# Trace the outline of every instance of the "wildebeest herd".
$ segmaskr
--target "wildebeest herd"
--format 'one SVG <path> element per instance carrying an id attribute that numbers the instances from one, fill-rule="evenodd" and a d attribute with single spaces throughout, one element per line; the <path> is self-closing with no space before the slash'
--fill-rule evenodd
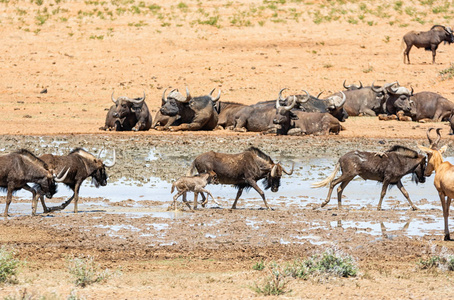
<path id="1" fill-rule="evenodd" d="M 397 81 L 378 85 L 374 82 L 369 86 L 350 84 L 343 82 L 344 90 L 323 98 L 320 93 L 315 97 L 305 90 L 298 93 L 284 96 L 285 88 L 278 90 L 276 99 L 261 101 L 252 105 L 220 100 L 221 90 L 214 96 L 215 88 L 208 95 L 193 97 L 186 86 L 185 96 L 177 89 L 163 90 L 161 106 L 153 118 L 145 101 L 146 95 L 136 98 L 122 96 L 115 98 L 112 92 L 111 99 L 114 103 L 108 111 L 104 125 L 100 130 L 127 131 L 142 131 L 152 129 L 162 131 L 231 130 L 239 132 L 247 131 L 283 135 L 320 135 L 337 134 L 345 128 L 340 124 L 350 116 L 378 116 L 379 120 L 434 121 L 449 121 L 454 129 L 454 103 L 439 94 L 428 91 L 415 93 L 412 87 L 401 86 Z M 445 224 L 445 240 L 450 240 L 448 225 L 449 207 L 454 194 L 454 166 L 441 158 L 446 146 L 439 148 L 440 128 L 436 129 L 437 137 L 435 141 L 429 136 L 432 128 L 427 131 L 430 147 L 418 146 L 428 157 L 410 148 L 396 145 L 384 152 L 351 151 L 339 158 L 334 170 L 325 180 L 312 184 L 315 188 L 329 186 L 328 195 L 321 208 L 328 204 L 335 186 L 340 184 L 337 190 L 338 208 L 341 208 L 342 193 L 350 181 L 356 176 L 383 183 L 378 206 L 379 211 L 389 185 L 396 185 L 408 201 L 412 209 L 416 209 L 402 183 L 402 177 L 412 173 L 415 183 L 424 183 L 426 177 L 435 172 L 435 186 L 438 191 L 442 205 Z M 115 166 L 115 150 L 112 163 L 107 165 L 98 157 L 78 147 L 63 157 L 46 153 L 39 158 L 25 148 L 0 157 L 0 187 L 7 190 L 4 216 L 8 217 L 8 211 L 14 190 L 24 189 L 32 193 L 32 215 L 35 215 L 39 198 L 45 213 L 66 208 L 74 200 L 74 213 L 78 212 L 79 189 L 83 181 L 90 176 L 95 187 L 106 186 L 108 177 L 105 169 Z M 187 192 L 194 192 L 193 208 L 197 208 L 199 193 L 205 206 L 209 195 L 217 202 L 205 186 L 211 183 L 234 185 L 238 190 L 231 209 L 235 209 L 243 191 L 252 188 L 259 193 L 267 209 L 271 209 L 257 182 L 263 180 L 265 190 L 278 191 L 282 174 L 293 175 L 293 164 L 290 172 L 258 148 L 252 147 L 240 153 L 229 154 L 210 151 L 197 156 L 192 163 L 187 175 L 172 184 L 172 192 L 176 189 L 177 193 L 173 198 L 174 207 L 179 196 L 183 196 L 183 202 L 193 211 L 186 198 Z M 454 42 L 454 36 L 450 28 L 437 25 L 427 32 L 410 32 L 404 36 L 405 45 L 404 58 L 409 63 L 409 52 L 412 46 L 421 47 L 432 51 L 434 63 L 437 46 L 443 41 L 450 43 Z M 51 198 L 57 191 L 57 182 L 65 184 L 73 191 L 73 195 L 60 206 L 47 207 L 43 197 Z M 342 175 L 335 178 L 340 170 Z"/>

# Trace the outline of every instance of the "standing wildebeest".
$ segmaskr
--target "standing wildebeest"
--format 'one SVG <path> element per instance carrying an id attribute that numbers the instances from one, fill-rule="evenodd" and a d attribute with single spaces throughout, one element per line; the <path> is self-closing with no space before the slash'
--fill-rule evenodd
<path id="1" fill-rule="evenodd" d="M 285 106 L 280 104 L 280 101 L 285 101 L 290 98 L 284 99 L 281 96 L 283 89 L 279 93 L 279 97 L 274 103 L 271 101 L 267 101 L 244 107 L 237 112 L 235 116 L 235 126 L 234 130 L 243 132 L 247 131 L 277 134 L 285 135 L 289 129 L 291 124 L 291 120 L 297 118 L 291 110 L 296 104 L 296 96 L 290 96 L 291 104 Z"/>
<path id="2" fill-rule="evenodd" d="M 175 101 L 169 101 L 169 98 L 163 107 L 162 105 L 160 112 L 164 115 L 173 116 L 179 115 L 181 118 L 180 123 L 182 124 L 175 126 L 170 126 L 169 129 L 173 131 L 177 131 L 190 130 L 194 131 L 199 130 L 212 130 L 217 126 L 218 118 L 218 114 L 214 107 L 216 102 L 221 98 L 221 90 L 216 98 L 213 98 L 212 95 L 215 89 L 212 90 L 209 95 L 196 97 L 193 98 L 190 94 L 189 90 L 186 86 L 186 100 L 176 99 L 172 99 Z M 164 100 L 164 93 L 163 98 Z"/>
<path id="3" fill-rule="evenodd" d="M 444 222 L 444 234 L 445 232 L 444 240 L 449 241 L 450 237 L 448 222 L 450 206 L 451 202 L 454 197 L 454 166 L 450 163 L 446 161 L 443 161 L 442 154 L 447 150 L 447 145 L 445 145 L 438 150 L 438 142 L 441 137 L 440 132 L 441 128 L 437 128 L 438 139 L 434 142 L 432 142 L 429 136 L 429 132 L 432 128 L 428 130 L 427 136 L 431 145 L 430 148 L 418 145 L 419 149 L 426 153 L 428 156 L 428 160 L 427 167 L 425 171 L 425 176 L 430 176 L 435 171 L 434 184 L 438 192 L 442 207 Z"/>
<path id="4" fill-rule="evenodd" d="M 292 121 L 292 128 L 288 131 L 287 135 L 328 135 L 331 133 L 338 134 L 343 128 L 340 123 L 341 122 L 329 113 L 309 112 L 305 112 L 296 110 L 294 112 L 299 119 Z"/>
<path id="5" fill-rule="evenodd" d="M 293 167 L 289 173 L 284 169 L 279 162 L 275 163 L 270 157 L 255 147 L 251 147 L 245 151 L 237 154 L 227 154 L 210 151 L 199 155 L 192 163 L 189 173 L 193 173 L 196 168 L 199 173 L 215 171 L 218 182 L 222 184 L 233 184 L 239 189 L 231 209 L 236 209 L 236 204 L 244 189 L 254 188 L 259 193 L 263 200 L 267 209 L 271 209 L 268 205 L 266 201 L 264 192 L 257 186 L 257 181 L 263 179 L 265 190 L 271 188 L 271 192 L 277 192 L 280 185 L 280 180 L 283 172 L 289 175 L 293 174 Z"/>
<path id="6" fill-rule="evenodd" d="M 115 157 L 115 150 L 113 153 L 113 162 L 109 165 L 105 165 L 102 160 L 98 158 L 81 148 L 76 148 L 67 155 L 62 156 L 49 154 L 45 154 L 39 157 L 51 167 L 49 168 L 60 171 L 65 168 L 69 168 L 69 172 L 61 182 L 67 186 L 73 191 L 73 195 L 64 203 L 61 206 L 52 208 L 47 208 L 45 204 L 43 195 L 41 195 L 41 202 L 46 213 L 55 210 L 62 210 L 68 206 L 74 198 L 74 212 L 77 213 L 78 211 L 79 190 L 82 183 L 85 179 L 91 176 L 92 178 L 92 183 L 97 187 L 107 185 L 107 178 L 106 168 L 110 168 L 114 166 L 116 158 Z M 98 156 L 102 153 L 100 152 Z"/>
<path id="7" fill-rule="evenodd" d="M 131 99 L 122 95 L 116 99 L 113 97 L 114 91 L 111 96 L 112 101 L 115 103 L 109 110 L 106 117 L 105 126 L 100 128 L 102 130 L 129 131 L 131 130 L 136 131 L 143 131 L 151 129 L 152 118 L 145 100 L 146 96 L 144 91 L 144 96 L 140 98 Z"/>
<path id="8" fill-rule="evenodd" d="M 399 189 L 408 201 L 413 210 L 418 209 L 411 201 L 408 193 L 402 185 L 401 179 L 404 175 L 412 173 L 415 182 L 425 182 L 424 172 L 426 160 L 425 156 L 419 154 L 415 151 L 402 146 L 395 146 L 383 153 L 365 152 L 355 150 L 347 153 L 340 158 L 332 174 L 328 176 L 325 180 L 312 184 L 312 187 L 321 187 L 329 185 L 329 190 L 327 198 L 320 207 L 324 207 L 330 200 L 333 189 L 337 184 L 341 183 L 337 190 L 338 198 L 338 208 L 341 209 L 342 192 L 351 180 L 358 175 L 366 180 L 375 180 L 383 183 L 382 189 L 378 206 L 378 210 L 381 210 L 382 202 L 389 184 L 397 184 Z M 342 175 L 336 179 L 334 179 L 340 168 Z"/>
<path id="9" fill-rule="evenodd" d="M 171 193 L 173 193 L 175 188 L 176 188 L 178 192 L 173 198 L 173 205 L 176 210 L 176 201 L 179 196 L 183 195 L 183 202 L 188 206 L 191 211 L 193 210 L 189 204 L 186 199 L 187 192 L 191 191 L 194 192 L 194 209 L 198 208 L 197 207 L 197 201 L 198 193 L 207 193 L 207 197 L 205 199 L 202 203 L 203 208 L 208 201 L 208 195 L 210 195 L 216 204 L 220 205 L 219 204 L 210 192 L 205 188 L 207 184 L 211 183 L 216 181 L 216 175 L 215 172 L 203 173 L 193 176 L 183 176 L 173 183 L 172 182 Z"/>
<path id="10" fill-rule="evenodd" d="M 430 30 L 425 32 L 421 31 L 422 32 L 411 31 L 404 35 L 402 43 L 406 43 L 406 48 L 403 53 L 404 57 L 404 65 L 406 58 L 409 65 L 410 64 L 409 53 L 413 45 L 419 48 L 424 48 L 428 51 L 432 51 L 433 61 L 432 63 L 435 64 L 436 51 L 440 43 L 444 41 L 450 44 L 454 42 L 454 38 L 452 30 L 450 27 L 445 27 L 441 25 L 434 25 Z"/>
<path id="11" fill-rule="evenodd" d="M 316 112 L 329 113 L 339 120 L 339 121 L 344 122 L 348 117 L 347 111 L 345 110 L 344 105 L 346 101 L 346 97 L 344 93 L 340 91 L 340 95 L 332 95 L 325 99 L 320 99 L 319 97 L 321 93 L 316 97 L 310 95 L 307 91 L 303 90 L 305 93 L 305 95 L 295 95 L 297 104 L 296 108 L 302 111 L 307 112 Z M 280 100 L 283 101 L 286 100 L 282 98 L 280 93 Z"/>
<path id="12" fill-rule="evenodd" d="M 65 179 L 65 176 L 54 178 L 52 172 L 46 163 L 27 150 L 22 149 L 12 153 L 0 156 L 0 188 L 7 190 L 6 204 L 4 213 L 4 217 L 8 217 L 8 211 L 12 198 L 12 193 L 23 188 L 33 194 L 32 207 L 32 215 L 35 215 L 37 204 L 37 195 L 36 190 L 50 198 L 56 193 L 57 189 L 55 182 L 57 182 Z M 26 183 L 34 183 L 36 187 L 32 188 Z"/>

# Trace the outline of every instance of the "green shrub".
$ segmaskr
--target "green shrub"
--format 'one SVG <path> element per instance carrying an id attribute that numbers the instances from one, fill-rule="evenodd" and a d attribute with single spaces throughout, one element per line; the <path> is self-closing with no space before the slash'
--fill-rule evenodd
<path id="1" fill-rule="evenodd" d="M 454 65 L 452 62 L 449 67 L 440 71 L 439 74 L 439 75 L 441 78 L 441 80 L 448 80 L 453 78 L 454 76 Z"/>
<path id="2" fill-rule="evenodd" d="M 263 260 L 261 260 L 261 261 L 254 264 L 252 268 L 254 270 L 261 271 L 265 269 L 265 264 Z"/>
<path id="3" fill-rule="evenodd" d="M 18 267 L 22 264 L 20 261 L 13 258 L 14 254 L 13 252 L 9 251 L 8 251 L 4 248 L 0 248 L 0 283 L 17 283 L 16 276 L 18 272 Z"/>
<path id="4" fill-rule="evenodd" d="M 270 275 L 264 279 L 260 287 L 256 282 L 253 289 L 256 293 L 262 295 L 266 296 L 277 295 L 281 295 L 290 292 L 286 288 L 288 281 L 286 278 L 285 273 L 280 268 L 277 264 L 273 264 L 269 269 Z"/>
<path id="5" fill-rule="evenodd" d="M 98 283 L 106 280 L 113 275 L 108 269 L 101 271 L 99 265 L 95 264 L 93 257 L 89 257 L 85 259 L 81 258 L 75 258 L 67 260 L 67 265 L 69 272 L 74 278 L 74 283 L 78 286 L 85 287 L 94 283 Z"/>

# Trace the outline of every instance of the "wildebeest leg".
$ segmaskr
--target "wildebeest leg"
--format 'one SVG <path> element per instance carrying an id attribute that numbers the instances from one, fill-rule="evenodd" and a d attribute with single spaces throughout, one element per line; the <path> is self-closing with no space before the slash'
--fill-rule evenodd
<path id="1" fill-rule="evenodd" d="M 6 219 L 8 216 L 8 211 L 10 204 L 12 200 L 12 193 L 14 189 L 12 188 L 14 187 L 9 185 L 7 191 L 6 203 L 5 207 L 4 216 Z"/>
<path id="2" fill-rule="evenodd" d="M 183 202 L 188 206 L 191 211 L 193 211 L 193 210 L 190 205 L 188 201 L 187 200 L 186 195 L 187 197 L 187 193 L 186 190 L 183 194 Z"/>
<path id="3" fill-rule="evenodd" d="M 343 191 L 345 188 L 353 178 L 353 177 L 351 178 L 346 179 L 348 180 L 344 180 L 338 188 L 337 190 L 338 202 L 338 209 L 341 209 L 342 207 L 342 203 L 341 205 L 342 199 L 342 195 Z"/>
<path id="4" fill-rule="evenodd" d="M 379 204 L 378 205 L 377 210 L 381 210 L 382 202 L 384 197 L 386 193 L 387 188 L 389 184 L 389 182 L 385 181 L 383 183 L 382 190 L 380 196 Z"/>
<path id="5" fill-rule="evenodd" d="M 44 195 L 39 195 L 39 198 L 43 208 L 43 212 L 46 213 L 51 212 L 51 210 L 46 206 L 45 202 Z"/>
<path id="6" fill-rule="evenodd" d="M 239 198 L 242 194 L 243 188 L 239 188 L 235 199 L 231 209 L 236 209 L 236 205 Z"/>
<path id="7" fill-rule="evenodd" d="M 79 192 L 81 184 L 81 182 L 77 182 L 74 189 L 74 213 L 78 213 L 78 208 Z"/>
<path id="8" fill-rule="evenodd" d="M 437 46 L 434 47 L 433 45 L 431 50 L 432 50 L 433 61 L 432 64 L 435 64 L 435 58 L 436 54 Z"/>
<path id="9" fill-rule="evenodd" d="M 271 209 L 268 205 L 266 201 L 265 195 L 263 191 L 259 188 L 256 182 L 252 180 L 248 180 L 249 185 L 253 188 L 259 193 L 263 200 L 265 205 L 268 210 L 272 210 Z"/>
<path id="10" fill-rule="evenodd" d="M 321 204 L 321 207 L 323 207 L 329 203 L 331 198 L 332 193 L 335 186 L 341 182 L 348 180 L 348 182 L 352 180 L 355 177 L 350 178 L 346 176 L 345 177 L 343 173 L 339 178 L 336 179 L 331 182 L 326 200 Z"/>
<path id="11" fill-rule="evenodd" d="M 400 179 L 397 184 L 397 186 L 402 193 L 406 198 L 413 210 L 417 210 L 418 208 L 414 205 L 410 199 L 408 192 L 407 192 L 402 183 Z"/>
<path id="12" fill-rule="evenodd" d="M 404 52 L 404 65 L 405 63 L 405 57 L 407 57 L 407 63 L 410 64 L 409 54 L 410 50 L 412 47 L 411 43 L 409 46 L 407 43 L 407 46 Z"/>
<path id="13" fill-rule="evenodd" d="M 194 198 L 193 209 L 196 210 L 197 208 L 198 203 L 197 202 L 198 196 L 198 192 L 194 192 Z"/>
<path id="14" fill-rule="evenodd" d="M 204 197 L 206 196 L 202 193 L 201 192 L 202 201 L 201 205 L 203 206 L 201 207 L 205 207 L 208 201 L 208 197 Z"/>
<path id="15" fill-rule="evenodd" d="M 447 197 L 441 192 L 439 192 L 439 195 L 442 207 L 444 220 L 444 230 L 445 234 L 444 239 L 446 241 L 451 241 L 450 236 L 448 223 L 449 211 L 449 206 L 451 202 L 451 198 Z"/>
<path id="16" fill-rule="evenodd" d="M 36 214 L 38 198 L 40 195 L 36 193 L 36 191 L 32 188 L 26 184 L 23 188 L 28 191 L 32 193 L 32 216 L 35 216 Z"/>

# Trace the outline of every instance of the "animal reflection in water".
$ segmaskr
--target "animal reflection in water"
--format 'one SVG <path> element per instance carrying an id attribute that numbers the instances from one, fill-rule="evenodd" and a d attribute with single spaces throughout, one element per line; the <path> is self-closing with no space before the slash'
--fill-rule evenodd
<path id="1" fill-rule="evenodd" d="M 405 196 L 413 210 L 417 209 L 410 199 L 409 194 L 402 185 L 401 178 L 407 174 L 413 174 L 413 180 L 417 183 L 424 183 L 425 179 L 424 175 L 426 160 L 425 156 L 419 154 L 415 151 L 402 146 L 396 145 L 384 153 L 355 151 L 348 152 L 340 158 L 332 174 L 322 181 L 314 183 L 311 186 L 317 188 L 329 185 L 328 196 L 321 206 L 322 207 L 329 203 L 333 189 L 338 183 L 342 184 L 337 188 L 338 200 L 338 208 L 341 209 L 342 192 L 348 184 L 354 177 L 359 176 L 366 180 L 375 180 L 383 183 L 380 198 L 377 209 L 381 211 L 382 202 L 389 184 L 396 184 L 401 192 Z M 340 168 L 342 173 L 340 177 L 334 179 Z"/>

